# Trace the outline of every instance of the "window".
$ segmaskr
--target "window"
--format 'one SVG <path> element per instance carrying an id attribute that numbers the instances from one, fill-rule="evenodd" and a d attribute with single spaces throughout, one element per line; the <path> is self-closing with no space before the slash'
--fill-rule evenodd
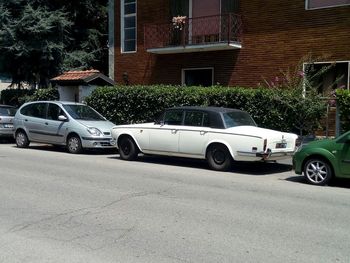
<path id="1" fill-rule="evenodd" d="M 121 3 L 121 40 L 122 52 L 136 52 L 137 34 L 137 28 L 136 13 L 137 8 L 136 1 L 138 0 L 122 0 Z"/>
<path id="2" fill-rule="evenodd" d="M 21 114 L 25 115 L 26 116 L 34 117 L 39 118 L 45 118 L 46 112 L 46 103 L 33 103 L 35 104 L 31 104 L 25 107 L 21 110 Z"/>
<path id="3" fill-rule="evenodd" d="M 318 89 L 319 93 L 326 97 L 330 96 L 334 90 L 338 88 L 349 89 L 350 76 L 350 61 L 345 61 L 343 62 L 318 62 L 310 64 L 304 64 L 304 71 L 306 75 L 311 82 L 310 85 Z"/>
<path id="4" fill-rule="evenodd" d="M 191 86 L 203 86 L 205 87 L 212 86 L 214 81 L 213 79 L 214 77 L 214 72 L 213 68 L 200 68 L 198 69 L 183 69 L 182 72 L 182 85 Z"/>
<path id="5" fill-rule="evenodd" d="M 171 125 L 182 125 L 183 111 L 181 110 L 170 110 L 172 111 L 167 111 L 164 116 L 164 124 Z"/>
<path id="6" fill-rule="evenodd" d="M 9 107 L 0 107 L 0 116 L 15 116 L 16 110 L 15 108 Z"/>
<path id="7" fill-rule="evenodd" d="M 350 0 L 306 0 L 306 9 L 316 9 L 330 7 L 342 6 L 346 5 L 350 5 Z"/>
<path id="8" fill-rule="evenodd" d="M 189 126 L 197 126 L 202 127 L 200 126 L 208 127 L 209 125 L 209 121 L 208 114 L 206 113 L 201 112 L 197 111 L 187 111 L 185 116 L 184 125 Z"/>
<path id="9" fill-rule="evenodd" d="M 58 105 L 50 103 L 48 107 L 47 119 L 58 121 L 58 117 L 61 115 L 65 115 L 62 110 Z"/>

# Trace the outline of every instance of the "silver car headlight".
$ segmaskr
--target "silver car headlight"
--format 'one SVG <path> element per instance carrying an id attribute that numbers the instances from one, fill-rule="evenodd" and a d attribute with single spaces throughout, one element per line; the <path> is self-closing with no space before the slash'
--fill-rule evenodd
<path id="1" fill-rule="evenodd" d="M 87 131 L 92 135 L 96 136 L 100 136 L 102 133 L 99 129 L 92 127 L 88 128 L 87 127 Z"/>

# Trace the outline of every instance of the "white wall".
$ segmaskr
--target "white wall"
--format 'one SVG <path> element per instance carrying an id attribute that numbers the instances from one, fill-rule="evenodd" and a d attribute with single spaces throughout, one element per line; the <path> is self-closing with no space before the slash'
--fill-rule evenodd
<path id="1" fill-rule="evenodd" d="M 91 95 L 92 91 L 96 89 L 98 87 L 96 86 L 79 86 L 79 102 L 84 102 L 86 97 Z"/>
<path id="2" fill-rule="evenodd" d="M 79 87 L 77 86 L 72 86 L 68 87 L 58 86 L 59 96 L 60 94 L 60 100 L 63 101 L 71 101 L 75 102 L 75 98 L 79 98 Z"/>

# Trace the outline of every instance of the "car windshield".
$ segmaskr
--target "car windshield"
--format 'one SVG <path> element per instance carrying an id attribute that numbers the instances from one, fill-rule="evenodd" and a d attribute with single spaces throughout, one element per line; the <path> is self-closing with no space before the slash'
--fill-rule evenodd
<path id="1" fill-rule="evenodd" d="M 11 107 L 0 107 L 0 116 L 14 116 L 16 112 L 16 109 Z"/>
<path id="2" fill-rule="evenodd" d="M 67 104 L 69 105 L 63 105 L 64 109 L 68 112 L 71 117 L 78 120 L 101 121 L 105 121 L 105 119 L 98 113 L 90 107 L 85 105 L 71 105 Z"/>
<path id="3" fill-rule="evenodd" d="M 244 112 L 236 111 L 238 112 L 231 112 L 223 113 L 223 115 L 226 129 L 227 128 L 239 126 L 257 126 L 255 122 L 252 118 L 248 113 Z"/>

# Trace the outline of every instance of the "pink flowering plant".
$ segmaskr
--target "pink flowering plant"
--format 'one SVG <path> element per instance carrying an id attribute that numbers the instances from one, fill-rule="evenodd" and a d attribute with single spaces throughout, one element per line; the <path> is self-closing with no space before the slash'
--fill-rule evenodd
<path id="1" fill-rule="evenodd" d="M 308 65 L 312 65 L 315 60 L 309 55 L 302 58 L 295 68 L 289 68 L 285 71 L 280 71 L 280 73 L 271 80 L 265 80 L 265 86 L 273 90 L 274 98 L 279 103 L 283 104 L 285 112 L 286 119 L 280 121 L 292 122 L 295 129 L 299 131 L 300 136 L 311 134 L 320 127 L 320 121 L 326 112 L 328 100 L 324 98 L 323 94 L 319 92 L 321 89 L 322 82 L 319 81 L 322 75 L 330 69 L 334 65 L 327 66 L 317 71 L 312 71 Z M 284 96 L 285 92 L 286 92 L 293 96 Z M 293 116 L 294 120 L 290 120 L 288 116 Z"/>

